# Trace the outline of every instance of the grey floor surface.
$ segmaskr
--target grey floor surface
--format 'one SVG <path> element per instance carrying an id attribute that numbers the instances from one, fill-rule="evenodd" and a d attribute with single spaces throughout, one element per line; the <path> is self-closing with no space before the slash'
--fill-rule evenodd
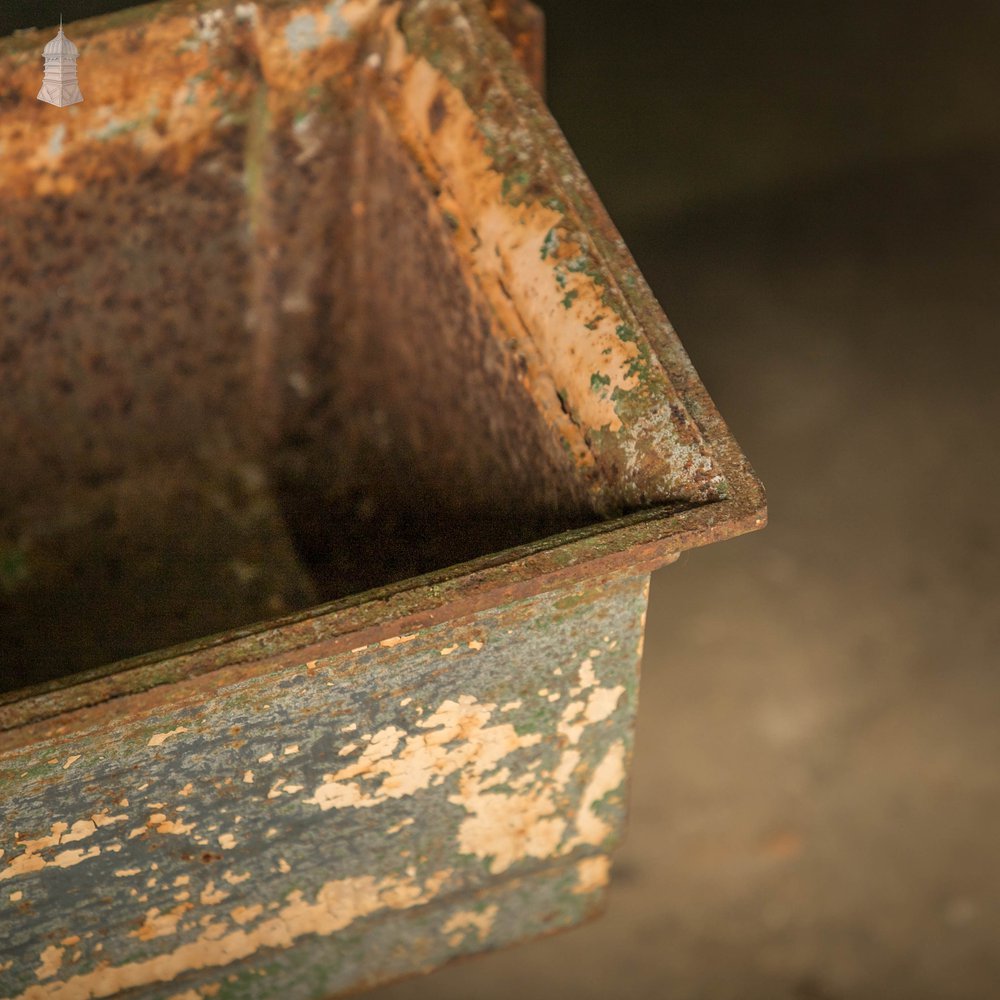
<path id="1" fill-rule="evenodd" d="M 852 166 L 755 196 L 746 194 L 632 228 L 626 235 L 714 397 L 768 488 L 771 524 L 763 533 L 687 554 L 653 578 L 628 840 L 617 856 L 608 912 L 589 926 L 378 990 L 371 1000 L 554 998 L 664 998 L 668 1000 L 985 1000 L 1000 996 L 1000 566 L 998 562 L 1000 298 L 1000 147 L 983 142 Z"/>

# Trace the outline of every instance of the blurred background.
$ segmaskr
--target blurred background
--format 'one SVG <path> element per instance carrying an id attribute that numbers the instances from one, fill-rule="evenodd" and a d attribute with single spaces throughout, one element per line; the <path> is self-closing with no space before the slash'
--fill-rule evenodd
<path id="1" fill-rule="evenodd" d="M 1000 447 L 1000 5 L 993 3 L 654 3 L 547 0 L 549 104 L 678 332 L 705 383 L 769 491 L 770 525 L 764 532 L 690 553 L 653 577 L 627 842 L 617 856 L 607 913 L 586 927 L 378 991 L 372 1000 L 663 998 L 669 1000 L 985 1000 L 1000 996 Z"/>
<path id="2" fill-rule="evenodd" d="M 583 928 L 375 991 L 373 1000 L 625 997 L 676 1000 L 989 1000 L 1000 995 L 1000 575 L 997 520 L 1000 345 L 1000 6 L 993 2 L 657 3 L 551 0 L 542 4 L 548 20 L 548 102 L 769 493 L 771 525 L 762 533 L 687 554 L 653 578 L 628 841 L 618 853 L 607 914 Z M 0 6 L 0 33 L 122 7 L 126 2 L 64 1 Z"/>

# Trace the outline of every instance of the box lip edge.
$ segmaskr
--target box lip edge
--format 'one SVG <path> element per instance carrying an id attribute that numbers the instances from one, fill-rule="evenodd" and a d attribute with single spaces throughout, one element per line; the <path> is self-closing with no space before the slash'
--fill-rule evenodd
<path id="1" fill-rule="evenodd" d="M 676 509 L 676 505 L 664 505 L 479 558 L 304 610 L 296 615 L 196 639 L 185 645 L 163 648 L 35 685 L 0 694 L 0 735 L 120 698 L 171 688 L 202 675 L 227 673 L 226 684 L 239 680 L 248 672 L 282 671 L 320 657 L 334 655 L 418 628 L 432 627 L 485 608 L 582 583 L 601 574 L 645 575 L 675 559 L 681 552 L 762 528 L 767 521 L 763 489 L 751 490 L 739 497 Z M 734 478 L 758 484 L 749 470 L 733 469 Z"/>

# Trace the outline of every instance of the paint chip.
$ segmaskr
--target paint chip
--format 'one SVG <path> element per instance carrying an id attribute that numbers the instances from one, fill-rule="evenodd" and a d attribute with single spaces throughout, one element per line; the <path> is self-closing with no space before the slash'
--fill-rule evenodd
<path id="1" fill-rule="evenodd" d="M 602 888 L 608 884 L 610 876 L 610 859 L 606 854 L 582 859 L 577 865 L 578 881 L 572 892 L 579 895 L 589 893 Z"/>
<path id="2" fill-rule="evenodd" d="M 178 727 L 170 731 L 153 735 L 148 741 L 147 746 L 152 747 L 160 746 L 172 737 L 188 731 L 186 727 Z"/>
<path id="3" fill-rule="evenodd" d="M 407 826 L 412 825 L 415 821 L 413 817 L 408 817 L 396 824 L 386 830 L 386 835 L 392 835 L 398 832 Z"/>
<path id="4" fill-rule="evenodd" d="M 386 648 L 391 648 L 404 643 L 409 642 L 417 638 L 417 633 L 413 633 L 409 634 L 396 636 L 380 641 L 379 646 Z"/>
<path id="5" fill-rule="evenodd" d="M 44 980 L 50 978 L 56 974 L 60 968 L 62 963 L 62 959 L 65 949 L 52 945 L 45 948 L 40 955 L 41 963 L 35 971 L 36 977 L 40 980 Z"/>
<path id="6" fill-rule="evenodd" d="M 80 759 L 82 755 L 76 754 L 68 757 L 63 766 L 63 770 L 67 769 Z"/>

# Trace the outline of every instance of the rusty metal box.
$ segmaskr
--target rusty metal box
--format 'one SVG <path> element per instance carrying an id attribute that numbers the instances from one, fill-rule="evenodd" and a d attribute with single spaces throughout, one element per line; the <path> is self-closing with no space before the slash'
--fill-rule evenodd
<path id="1" fill-rule="evenodd" d="M 538 67 L 538 17 L 530 6 L 458 0 L 202 3 L 177 0 L 71 25 L 84 101 L 63 109 L 35 100 L 47 31 L 0 39 L 0 722 L 0 996 L 9 997 L 326 997 L 577 922 L 599 907 L 623 824 L 649 573 L 685 549 L 761 526 L 764 495 L 516 56 Z"/>

